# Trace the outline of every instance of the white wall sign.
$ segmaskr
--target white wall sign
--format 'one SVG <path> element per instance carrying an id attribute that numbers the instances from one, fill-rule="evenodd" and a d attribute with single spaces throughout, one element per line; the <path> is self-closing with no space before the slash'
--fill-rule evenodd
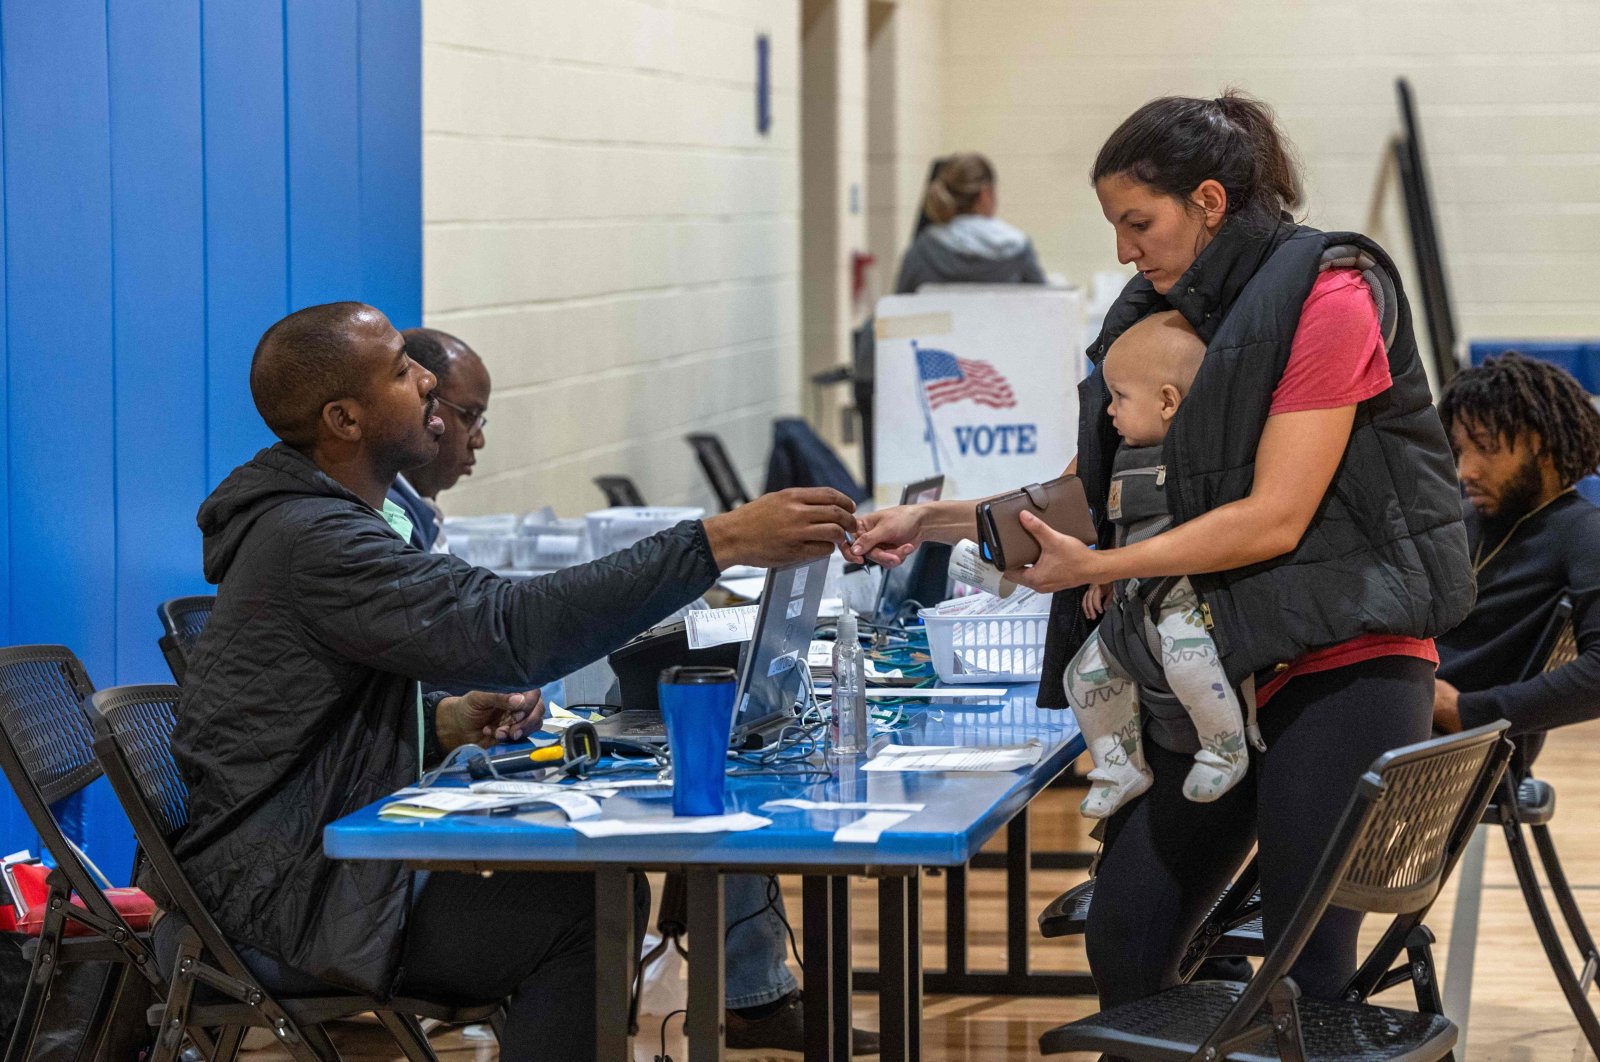
<path id="1" fill-rule="evenodd" d="M 876 310 L 875 477 L 881 487 L 897 493 L 899 485 L 934 474 L 946 475 L 945 497 L 978 498 L 1058 476 L 1077 450 L 1077 384 L 1084 374 L 1079 293 L 1075 290 L 1016 286 L 965 291 L 955 288 L 882 298 Z"/>

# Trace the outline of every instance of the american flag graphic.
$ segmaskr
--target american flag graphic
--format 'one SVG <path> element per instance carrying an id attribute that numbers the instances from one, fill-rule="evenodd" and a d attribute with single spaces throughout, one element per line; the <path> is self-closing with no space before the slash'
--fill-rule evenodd
<path id="1" fill-rule="evenodd" d="M 965 399 L 996 410 L 1016 407 L 1016 398 L 1005 378 L 989 363 L 978 360 L 959 358 L 947 351 L 917 348 L 916 355 L 921 382 L 925 389 L 930 409 L 936 409 L 945 404 Z"/>

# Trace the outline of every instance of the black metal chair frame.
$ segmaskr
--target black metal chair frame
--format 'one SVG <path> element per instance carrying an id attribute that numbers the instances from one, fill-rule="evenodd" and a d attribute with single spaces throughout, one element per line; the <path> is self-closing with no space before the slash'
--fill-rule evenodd
<path id="1" fill-rule="evenodd" d="M 168 840 L 187 823 L 187 792 L 170 753 L 170 740 L 179 688 L 165 684 L 109 688 L 92 695 L 95 752 L 169 901 L 187 924 L 181 928 L 172 981 L 165 1004 L 152 1010 L 152 1023 L 160 1028 L 152 1062 L 174 1062 L 186 1027 L 221 1028 L 214 1058 L 228 1062 L 236 1057 L 247 1027 L 272 1029 L 281 1047 L 302 1062 L 339 1058 L 324 1026 L 327 1021 L 372 1011 L 412 1062 L 436 1060 L 418 1020 L 418 1015 L 450 1022 L 491 1020 L 500 1005 L 453 1008 L 418 1000 L 396 999 L 385 1003 L 357 994 L 277 999 L 260 984 L 222 934 L 178 864 Z M 198 984 L 226 998 L 222 1003 L 195 998 Z"/>
<path id="2" fill-rule="evenodd" d="M 158 643 L 175 682 L 182 684 L 186 674 L 189 656 L 214 607 L 216 599 L 213 595 L 196 595 L 176 598 L 161 603 L 156 610 L 164 631 Z"/>
<path id="3" fill-rule="evenodd" d="M 1500 827 L 1523 898 L 1548 963 L 1591 1051 L 1600 1053 L 1600 1020 L 1588 995 L 1600 970 L 1600 955 L 1563 868 L 1549 825 L 1555 811 L 1555 794 L 1549 785 L 1533 777 L 1529 765 L 1543 734 L 1518 737 L 1512 763 L 1483 818 L 1483 825 Z M 1578 654 L 1572 618 L 1573 606 L 1569 597 L 1561 597 L 1521 678 L 1525 680 L 1569 664 Z M 1476 917 L 1457 922 L 1452 939 L 1452 978 L 1466 978 L 1459 992 L 1453 979 L 1448 997 L 1464 1023 L 1470 1001 L 1471 956 L 1455 950 L 1455 935 L 1476 931 Z M 1541 885 L 1523 828 L 1531 834 L 1547 881 L 1581 963 L 1575 967 L 1561 938 Z M 1479 861 L 1461 883 L 1462 893 L 1481 889 L 1482 865 Z M 1476 904 L 1466 909 L 1475 915 Z"/>
<path id="4" fill-rule="evenodd" d="M 1417 984 L 1417 1015 L 1357 1002 L 1411 977 L 1405 970 L 1390 970 L 1392 955 L 1404 947 L 1427 954 L 1429 939 L 1421 922 L 1496 790 L 1512 751 L 1503 722 L 1393 750 L 1378 758 L 1360 781 L 1291 920 L 1250 983 L 1194 982 L 1052 1030 L 1040 1038 L 1042 1051 L 1099 1050 L 1132 1059 L 1185 1059 L 1214 1062 L 1270 1040 L 1284 1062 L 1322 1056 L 1308 1049 L 1305 1032 L 1312 1030 L 1314 1043 L 1345 1030 L 1364 1036 L 1367 1048 L 1394 1048 L 1396 1055 L 1417 1062 L 1449 1057 L 1457 1030 L 1442 1014 L 1436 983 Z M 1379 946 L 1356 974 L 1340 1002 L 1302 1000 L 1288 972 L 1328 905 L 1397 915 Z"/>
<path id="5" fill-rule="evenodd" d="M 692 433 L 684 437 L 694 450 L 696 458 L 725 513 L 749 502 L 751 498 L 741 481 L 720 437 L 710 433 Z"/>
<path id="6" fill-rule="evenodd" d="M 620 475 L 603 475 L 594 477 L 592 481 L 605 497 L 608 507 L 643 507 L 647 504 L 632 477 Z"/>
<path id="7" fill-rule="evenodd" d="M 148 935 L 134 930 L 113 907 L 79 853 L 64 835 L 49 806 L 84 789 L 102 775 L 92 750 L 92 733 L 84 703 L 94 691 L 83 665 L 68 648 L 49 644 L 0 648 L 0 764 L 26 814 L 57 865 L 47 878 L 47 906 L 40 936 L 24 946 L 32 952 L 29 978 L 6 1056 L 7 1062 L 29 1058 L 54 981 L 62 965 L 83 962 L 111 963 L 105 985 L 86 1026 L 78 1058 L 99 1056 L 112 1014 L 131 972 L 143 977 L 159 992 L 167 988 L 149 945 Z M 66 937 L 69 923 L 86 927 L 92 935 Z M 23 701 L 17 695 L 25 685 L 40 695 Z M 70 902 L 75 892 L 83 906 Z"/>

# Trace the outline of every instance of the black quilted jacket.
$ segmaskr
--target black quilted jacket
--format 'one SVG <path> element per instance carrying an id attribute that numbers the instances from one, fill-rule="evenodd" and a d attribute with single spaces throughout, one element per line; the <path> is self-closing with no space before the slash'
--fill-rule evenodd
<path id="1" fill-rule="evenodd" d="M 418 763 L 417 682 L 455 687 L 534 687 L 595 660 L 709 588 L 717 573 L 702 525 L 688 521 L 608 558 L 535 580 L 509 581 L 450 556 L 422 553 L 397 537 L 379 514 L 292 449 L 279 444 L 234 471 L 200 508 L 206 578 L 219 585 L 217 607 L 197 646 L 178 713 L 173 750 L 190 791 L 190 824 L 177 845 L 178 858 L 226 935 L 325 980 L 382 997 L 395 983 L 408 905 L 409 875 L 397 863 L 329 861 L 322 854 L 322 827 L 416 779 Z"/>

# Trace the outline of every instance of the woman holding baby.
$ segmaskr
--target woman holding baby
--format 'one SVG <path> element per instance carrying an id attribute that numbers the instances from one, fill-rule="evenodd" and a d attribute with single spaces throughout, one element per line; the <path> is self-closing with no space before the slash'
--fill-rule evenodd
<path id="1" fill-rule="evenodd" d="M 1075 708 L 1094 749 L 1093 709 L 1139 711 L 1112 624 L 1091 635 L 1084 614 L 1114 608 L 1122 590 L 1158 588 L 1162 659 L 1174 698 L 1163 707 L 1150 698 L 1128 730 L 1101 744 L 1085 813 L 1106 817 L 1106 835 L 1085 942 L 1103 1007 L 1113 1007 L 1175 985 L 1186 942 L 1257 843 L 1267 944 L 1284 928 L 1361 773 L 1384 751 L 1429 737 L 1436 657 L 1431 639 L 1464 618 L 1474 594 L 1451 452 L 1435 412 L 1395 266 L 1378 246 L 1358 234 L 1320 232 L 1292 222 L 1302 191 L 1292 153 L 1265 105 L 1232 92 L 1218 99 L 1160 98 L 1139 109 L 1112 134 L 1097 156 L 1091 177 L 1122 262 L 1137 267 L 1088 354 L 1096 369 L 1080 387 L 1080 444 L 1075 464 L 1100 525 L 1100 549 L 1092 550 L 1024 514 L 1043 556 L 1015 580 L 1056 596 L 1040 703 Z M 919 542 L 975 538 L 972 503 L 938 502 L 864 516 L 853 554 L 893 564 Z M 1330 907 L 1291 973 L 1307 997 L 1335 998 L 1355 969 L 1358 913 Z M 1253 713 L 1258 726 L 1243 740 L 1211 741 L 1215 727 Z M 1194 702 L 1214 683 L 1223 706 L 1211 717 Z M 1143 508 L 1131 518 L 1115 512 L 1138 492 Z"/>

